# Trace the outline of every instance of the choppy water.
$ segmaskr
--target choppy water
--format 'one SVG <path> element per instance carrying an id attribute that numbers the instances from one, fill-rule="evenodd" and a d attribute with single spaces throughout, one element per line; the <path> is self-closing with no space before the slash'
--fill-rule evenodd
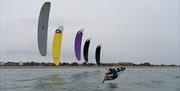
<path id="1" fill-rule="evenodd" d="M 103 80 L 106 69 L 104 68 L 0 68 L 0 91 L 180 91 L 180 68 L 166 68 L 162 67 L 164 68 L 127 68 L 127 70 L 121 73 L 117 79 L 112 81 L 107 81 L 106 80 L 104 84 L 101 84 L 102 79 Z"/>

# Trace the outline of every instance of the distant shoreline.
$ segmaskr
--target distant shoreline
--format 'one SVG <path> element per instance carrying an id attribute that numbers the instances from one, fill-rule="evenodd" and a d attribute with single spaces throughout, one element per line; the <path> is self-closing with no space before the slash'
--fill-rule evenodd
<path id="1" fill-rule="evenodd" d="M 113 66 L 0 66 L 0 68 L 108 68 Z M 178 66 L 125 66 L 123 67 L 129 68 L 180 68 L 179 64 Z M 114 66 L 117 67 L 121 67 L 123 66 Z"/>

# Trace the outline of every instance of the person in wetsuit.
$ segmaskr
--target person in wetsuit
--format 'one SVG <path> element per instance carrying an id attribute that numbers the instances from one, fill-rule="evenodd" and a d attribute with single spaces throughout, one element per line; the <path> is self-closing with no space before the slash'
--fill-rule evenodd
<path id="1" fill-rule="evenodd" d="M 105 80 L 113 80 L 117 78 L 118 78 L 118 73 L 126 69 L 124 68 L 126 67 L 116 68 L 116 70 L 113 66 L 113 68 L 109 68 L 107 73 L 105 75 L 104 79 L 101 83 L 103 84 Z"/>
<path id="2" fill-rule="evenodd" d="M 106 72 L 106 76 L 105 79 L 108 80 L 113 80 L 117 78 L 118 78 L 118 74 L 115 68 L 109 68 L 109 72 L 107 74 Z"/>

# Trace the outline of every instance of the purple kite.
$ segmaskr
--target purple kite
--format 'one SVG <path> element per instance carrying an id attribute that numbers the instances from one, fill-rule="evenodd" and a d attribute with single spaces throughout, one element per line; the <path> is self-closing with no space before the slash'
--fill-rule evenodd
<path id="1" fill-rule="evenodd" d="M 79 60 L 80 62 L 81 58 L 81 40 L 82 42 L 83 30 L 85 29 L 81 29 L 81 30 L 77 32 L 75 39 L 74 49 L 75 51 L 75 55 L 78 61 Z"/>

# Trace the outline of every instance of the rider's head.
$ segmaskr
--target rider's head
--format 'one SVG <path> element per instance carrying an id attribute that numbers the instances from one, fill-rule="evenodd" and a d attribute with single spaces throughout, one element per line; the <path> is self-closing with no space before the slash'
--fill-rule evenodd
<path id="1" fill-rule="evenodd" d="M 113 71 L 115 68 L 115 66 L 112 66 Z"/>

